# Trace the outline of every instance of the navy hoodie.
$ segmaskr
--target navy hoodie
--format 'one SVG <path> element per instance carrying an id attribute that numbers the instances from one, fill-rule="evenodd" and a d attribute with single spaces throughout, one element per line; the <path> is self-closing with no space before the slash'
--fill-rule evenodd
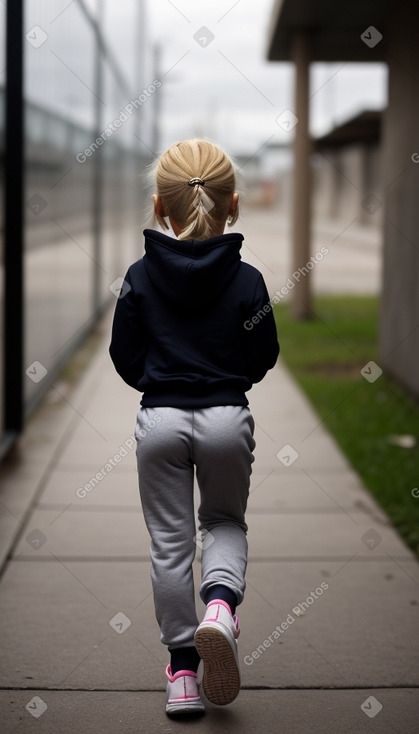
<path id="1" fill-rule="evenodd" d="M 273 314 L 269 304 L 269 297 L 261 272 L 242 261 L 240 254 L 243 238 L 241 234 L 225 234 L 202 241 L 192 240 L 180 241 L 157 231 L 145 229 L 145 255 L 129 268 L 115 309 L 110 354 L 116 369 L 125 382 L 143 393 L 141 403 L 144 407 L 167 406 L 183 408 L 200 408 L 218 405 L 249 405 L 245 393 L 275 365 L 279 351 Z"/>

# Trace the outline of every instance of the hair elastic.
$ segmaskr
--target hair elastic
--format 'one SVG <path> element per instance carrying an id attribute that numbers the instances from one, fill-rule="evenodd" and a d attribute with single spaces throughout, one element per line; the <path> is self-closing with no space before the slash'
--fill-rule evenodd
<path id="1" fill-rule="evenodd" d="M 188 186 L 193 186 L 198 185 L 203 186 L 205 185 L 205 181 L 202 179 L 198 177 L 194 177 L 196 178 L 191 178 L 188 182 Z"/>

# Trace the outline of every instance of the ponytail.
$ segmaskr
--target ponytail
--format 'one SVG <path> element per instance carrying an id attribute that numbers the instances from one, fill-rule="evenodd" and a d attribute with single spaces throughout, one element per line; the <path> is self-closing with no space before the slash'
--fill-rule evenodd
<path id="1" fill-rule="evenodd" d="M 235 189 L 235 174 L 231 160 L 218 146 L 208 141 L 194 139 L 176 143 L 163 153 L 158 162 L 156 172 L 157 193 L 162 199 L 165 215 L 172 217 L 181 228 L 178 240 L 194 239 L 199 240 L 209 239 L 219 223 L 225 222 L 231 205 L 231 199 Z M 234 216 L 230 217 L 229 226 L 233 225 L 238 219 L 238 207 Z M 164 229 L 169 229 L 165 219 L 156 218 Z"/>

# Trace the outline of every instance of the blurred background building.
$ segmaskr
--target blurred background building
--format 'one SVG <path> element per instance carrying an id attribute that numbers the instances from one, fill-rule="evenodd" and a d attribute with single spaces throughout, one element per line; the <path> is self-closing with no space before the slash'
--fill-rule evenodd
<path id="1" fill-rule="evenodd" d="M 345 208 L 363 223 L 373 216 L 377 225 L 382 223 L 383 253 L 383 274 L 381 292 L 380 355 L 382 367 L 413 393 L 419 396 L 419 291 L 418 286 L 419 262 L 417 193 L 419 189 L 419 157 L 417 131 L 419 104 L 419 49 L 415 32 L 419 19 L 419 7 L 415 0 L 374 0 L 368 3 L 358 0 L 338 6 L 331 0 L 276 0 L 272 11 L 268 56 L 273 61 L 293 61 L 296 69 L 295 80 L 294 111 L 296 115 L 293 174 L 294 192 L 293 197 L 294 211 L 293 248 L 296 265 L 306 262 L 310 248 L 311 214 L 314 188 L 318 206 L 325 185 L 318 187 L 320 170 L 328 177 L 329 202 L 323 197 L 329 212 L 337 214 Z M 384 60 L 388 65 L 388 105 L 383 114 L 383 133 L 381 137 L 381 117 L 366 112 L 311 144 L 309 130 L 311 94 L 309 75 L 310 64 L 321 61 L 366 64 Z M 299 315 L 304 315 L 309 303 L 309 284 L 306 278 L 297 298 Z M 312 176 L 312 165 L 318 162 L 317 176 Z M 317 154 L 312 162 L 313 147 Z"/>

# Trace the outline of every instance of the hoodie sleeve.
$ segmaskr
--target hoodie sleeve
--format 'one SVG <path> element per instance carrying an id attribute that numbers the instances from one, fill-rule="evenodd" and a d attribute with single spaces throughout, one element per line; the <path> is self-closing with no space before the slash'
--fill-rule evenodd
<path id="1" fill-rule="evenodd" d="M 138 382 L 143 375 L 148 344 L 148 337 L 139 311 L 138 300 L 134 291 L 130 270 L 129 269 L 124 279 L 123 288 L 116 304 L 113 322 L 111 342 L 109 351 L 116 370 L 125 382 L 133 388 L 138 389 Z M 122 294 L 125 289 L 125 295 Z"/>
<path id="2" fill-rule="evenodd" d="M 243 326 L 243 340 L 244 354 L 248 370 L 248 376 L 252 383 L 256 383 L 262 380 L 268 370 L 275 366 L 279 351 L 277 336 L 276 327 L 269 296 L 263 277 L 260 273 L 248 309 Z"/>

